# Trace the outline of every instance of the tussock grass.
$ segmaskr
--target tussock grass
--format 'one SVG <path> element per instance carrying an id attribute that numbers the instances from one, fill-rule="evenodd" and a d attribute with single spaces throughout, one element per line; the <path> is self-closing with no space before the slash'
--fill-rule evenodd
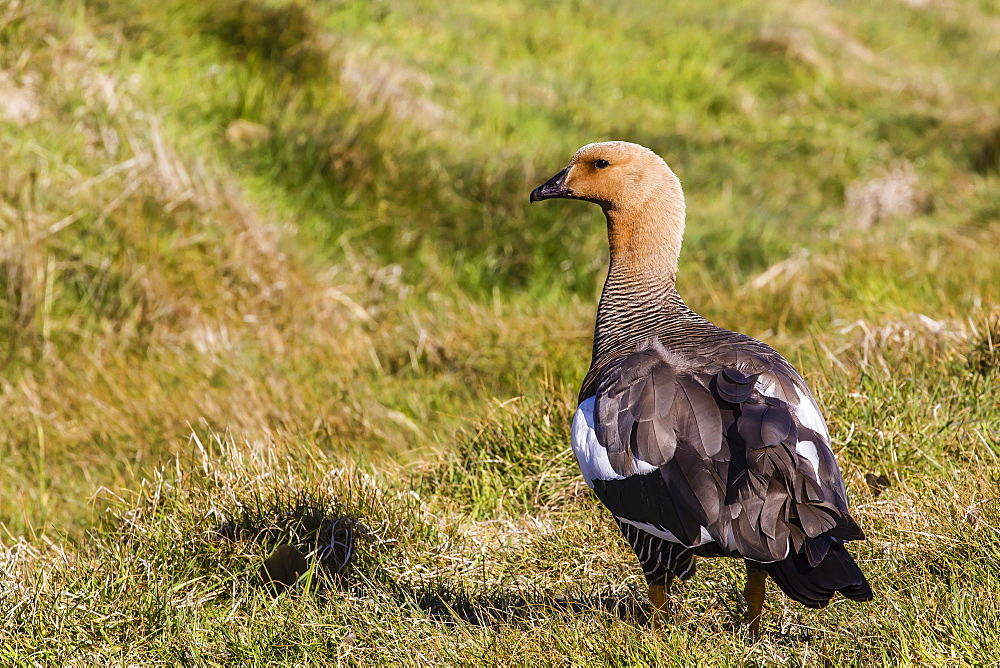
<path id="1" fill-rule="evenodd" d="M 988 3 L 793 3 L 639 7 L 632 3 L 302 3 L 280 0 L 227 2 L 13 2 L 0 7 L 0 561 L 0 663 L 15 665 L 152 664 L 834 664 L 875 663 L 979 665 L 996 660 L 1000 545 L 996 489 L 1000 460 L 997 347 L 1000 227 L 995 68 L 997 13 Z M 720 324 L 767 340 L 802 369 L 824 408 L 857 514 L 870 539 L 855 549 L 877 593 L 875 602 L 807 612 L 776 594 L 769 599 L 763 640 L 751 644 L 739 628 L 741 573 L 730 561 L 702 561 L 696 579 L 677 588 L 669 634 L 650 635 L 641 576 L 609 517 L 579 479 L 567 439 L 576 386 L 587 367 L 594 304 L 606 258 L 603 222 L 591 206 L 527 207 L 525 195 L 585 142 L 610 138 L 637 140 L 662 153 L 684 181 L 690 216 L 679 285 L 688 303 Z M 282 544 L 308 557 L 305 577 L 282 594 L 262 584 L 260 566 Z"/>

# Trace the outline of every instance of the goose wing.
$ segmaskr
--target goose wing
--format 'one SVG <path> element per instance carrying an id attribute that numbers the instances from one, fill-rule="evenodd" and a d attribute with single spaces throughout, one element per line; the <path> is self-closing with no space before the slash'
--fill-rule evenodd
<path id="1" fill-rule="evenodd" d="M 714 542 L 726 552 L 762 562 L 782 560 L 792 551 L 806 554 L 813 566 L 823 559 L 833 538 L 848 540 L 864 538 L 861 529 L 849 515 L 843 481 L 830 447 L 824 421 L 802 380 L 787 363 L 777 364 L 768 356 L 741 353 L 731 364 L 673 354 L 653 339 L 607 368 L 598 379 L 593 407 L 593 439 L 605 452 L 610 470 L 589 480 L 600 498 L 619 519 L 690 547 Z"/>

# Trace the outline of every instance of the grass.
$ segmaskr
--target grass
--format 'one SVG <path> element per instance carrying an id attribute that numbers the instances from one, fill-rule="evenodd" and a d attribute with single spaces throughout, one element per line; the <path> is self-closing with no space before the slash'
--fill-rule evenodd
<path id="1" fill-rule="evenodd" d="M 839 664 L 873 663 L 980 665 L 993 661 L 998 634 L 1000 395 L 1000 117 L 995 109 L 998 8 L 992 3 L 720 3 L 637 7 L 632 3 L 343 2 L 13 2 L 0 7 L 0 486 L 0 662 L 13 665 L 154 664 Z M 526 193 L 561 167 L 580 144 L 609 137 L 639 141 L 662 153 L 684 182 L 690 212 L 679 283 L 687 302 L 719 324 L 765 339 L 803 370 L 824 409 L 857 515 L 870 538 L 855 550 L 878 595 L 874 603 L 808 611 L 775 594 L 769 600 L 763 640 L 752 644 L 738 628 L 740 569 L 727 561 L 701 561 L 697 578 L 679 588 L 669 634 L 650 635 L 639 571 L 609 518 L 579 478 L 567 440 L 573 401 L 589 357 L 590 328 L 607 252 L 600 213 L 582 204 L 528 207 Z M 310 570 L 291 590 L 278 595 L 261 581 L 261 564 L 283 543 L 306 555 Z M 351 567 L 335 558 L 350 544 Z"/>

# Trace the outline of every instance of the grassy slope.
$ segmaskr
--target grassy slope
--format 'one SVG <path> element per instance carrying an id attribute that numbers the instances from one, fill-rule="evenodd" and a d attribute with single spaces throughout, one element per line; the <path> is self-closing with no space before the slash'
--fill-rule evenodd
<path id="1" fill-rule="evenodd" d="M 316 3 L 130 2 L 7 3 L 0 14 L 0 515 L 3 528 L 0 653 L 5 663 L 362 661 L 511 663 L 871 662 L 983 663 L 997 645 L 1000 543 L 994 490 L 1000 468 L 997 319 L 1000 285 L 1000 121 L 995 108 L 998 10 L 988 3 L 906 5 L 779 3 L 764 13 L 752 3 L 642 10 L 625 3 Z M 585 141 L 630 138 L 661 151 L 685 182 L 690 215 L 680 283 L 687 300 L 719 323 L 767 339 L 802 367 L 826 410 L 838 453 L 869 541 L 856 549 L 880 596 L 874 604 L 808 612 L 776 596 L 770 602 L 766 639 L 752 646 L 737 633 L 739 572 L 734 563 L 709 562 L 679 591 L 673 632 L 657 641 L 647 633 L 634 560 L 576 474 L 566 435 L 575 386 L 585 369 L 595 296 L 606 255 L 599 212 L 578 203 L 528 208 L 525 195 Z M 315 513 L 365 517 L 357 564 L 348 580 L 318 574 L 319 588 L 273 599 L 251 583 L 278 535 L 306 546 Z M 916 176 L 916 209 L 860 228 L 850 195 L 904 163 Z M 265 530 L 260 540 L 224 540 L 214 529 L 228 522 Z M 891 487 L 875 497 L 864 474 L 885 473 Z"/>

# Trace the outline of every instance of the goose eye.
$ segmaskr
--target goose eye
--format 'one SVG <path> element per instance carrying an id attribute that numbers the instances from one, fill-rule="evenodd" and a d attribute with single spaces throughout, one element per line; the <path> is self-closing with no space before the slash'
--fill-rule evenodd
<path id="1" fill-rule="evenodd" d="M 606 160 L 602 159 L 597 159 L 594 164 L 597 168 L 602 169 L 608 167 L 610 163 Z"/>

